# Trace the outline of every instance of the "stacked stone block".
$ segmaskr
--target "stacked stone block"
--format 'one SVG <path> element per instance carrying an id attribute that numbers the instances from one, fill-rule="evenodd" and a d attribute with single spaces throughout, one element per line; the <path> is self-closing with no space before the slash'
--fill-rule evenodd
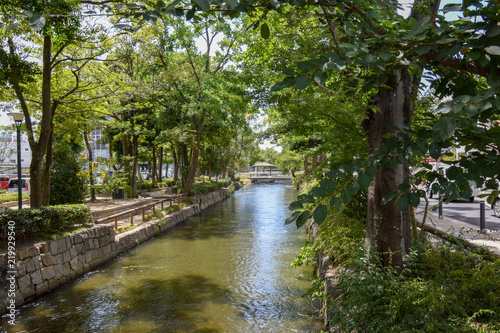
<path id="1" fill-rule="evenodd" d="M 23 304 L 86 272 L 109 259 L 112 252 L 116 250 L 115 237 L 113 228 L 109 226 L 97 226 L 97 227 L 71 235 L 25 247 L 16 252 L 16 270 L 9 269 L 7 265 L 7 255 L 0 255 L 0 268 L 2 273 L 3 282 L 9 271 L 15 271 L 17 288 L 16 289 L 16 306 Z M 6 293 L 6 287 L 2 286 L 0 293 L 2 301 L 0 305 L 0 313 L 5 313 L 9 300 Z"/>

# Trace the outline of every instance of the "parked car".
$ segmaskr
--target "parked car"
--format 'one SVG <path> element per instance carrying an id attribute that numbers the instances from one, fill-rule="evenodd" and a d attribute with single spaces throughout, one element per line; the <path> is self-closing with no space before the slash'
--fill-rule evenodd
<path id="1" fill-rule="evenodd" d="M 11 179 L 10 179 L 8 187 L 11 188 L 18 188 L 19 183 L 20 183 L 22 188 L 26 188 L 27 186 L 29 187 L 30 178 L 21 178 L 21 183 L 17 178 L 13 178 Z"/>
<path id="2" fill-rule="evenodd" d="M 10 178 L 9 176 L 0 176 L 0 189 L 3 190 L 8 190 L 9 186 Z"/>

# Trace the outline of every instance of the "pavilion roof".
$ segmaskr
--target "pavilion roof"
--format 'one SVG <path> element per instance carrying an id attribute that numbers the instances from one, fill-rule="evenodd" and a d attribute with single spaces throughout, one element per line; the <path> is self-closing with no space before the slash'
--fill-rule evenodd
<path id="1" fill-rule="evenodd" d="M 253 165 L 251 166 L 253 167 L 274 167 L 274 165 L 266 162 L 259 162 L 261 163 L 257 163 Z"/>

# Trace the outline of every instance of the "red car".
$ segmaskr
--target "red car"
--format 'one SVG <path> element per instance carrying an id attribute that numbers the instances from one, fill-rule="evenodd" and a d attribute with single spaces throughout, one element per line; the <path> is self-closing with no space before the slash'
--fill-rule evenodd
<path id="1" fill-rule="evenodd" d="M 5 189 L 9 189 L 9 185 L 10 177 L 8 176 L 0 176 L 0 189 L 4 190 Z"/>

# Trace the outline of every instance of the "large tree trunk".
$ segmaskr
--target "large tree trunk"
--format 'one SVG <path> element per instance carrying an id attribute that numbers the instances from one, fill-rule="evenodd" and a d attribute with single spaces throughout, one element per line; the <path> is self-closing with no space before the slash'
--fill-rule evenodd
<path id="1" fill-rule="evenodd" d="M 315 171 L 316 167 L 317 169 L 318 163 L 318 157 L 317 155 L 313 155 L 311 158 L 312 161 L 311 166 L 311 171 Z"/>
<path id="2" fill-rule="evenodd" d="M 304 175 L 306 175 L 306 176 L 310 174 L 308 163 L 308 158 L 306 157 L 305 156 L 303 160 L 304 164 Z"/>
<path id="3" fill-rule="evenodd" d="M 394 169 L 384 167 L 378 171 L 368 190 L 368 204 L 366 238 L 366 250 L 376 252 L 381 258 L 383 265 L 390 265 L 401 268 L 403 263 L 403 256 L 409 252 L 410 244 L 410 223 L 408 210 L 404 212 L 399 211 L 394 201 L 381 205 L 382 198 L 388 193 L 397 189 L 400 184 L 409 181 L 408 164 L 400 165 Z M 371 104 L 377 108 L 377 112 L 370 111 L 368 119 L 364 121 L 363 126 L 367 134 L 369 154 L 375 153 L 384 143 L 384 135 L 394 131 L 386 126 L 390 124 L 400 128 L 410 124 L 414 109 L 414 99 L 416 95 L 418 84 L 415 77 L 408 74 L 407 70 L 404 68 L 390 73 L 384 85 L 372 99 Z"/>
<path id="4" fill-rule="evenodd" d="M 172 148 L 173 165 L 174 165 L 173 169 L 174 172 L 173 177 L 173 181 L 176 182 L 178 181 L 178 176 L 179 162 L 178 155 L 175 151 L 175 148 Z"/>
<path id="5" fill-rule="evenodd" d="M 154 188 L 156 183 L 157 177 L 157 169 L 156 152 L 156 148 L 154 145 L 152 148 L 152 168 L 151 173 L 152 187 Z"/>
<path id="6" fill-rule="evenodd" d="M 92 148 L 90 144 L 89 137 L 89 132 L 85 129 L 83 133 L 84 133 L 84 139 L 88 153 L 88 161 L 89 175 L 89 179 L 91 190 L 91 202 L 95 202 L 96 201 L 95 192 L 95 187 L 93 173 L 93 157 Z"/>
<path id="7" fill-rule="evenodd" d="M 51 171 L 53 164 L 53 125 L 52 130 L 50 136 L 49 141 L 46 152 L 45 158 L 44 169 L 42 177 L 42 206 L 50 206 L 50 185 Z"/>
<path id="8" fill-rule="evenodd" d="M 136 198 L 138 197 L 137 190 L 137 184 L 138 162 L 138 137 L 137 135 L 133 135 L 132 140 L 132 147 L 133 160 L 132 164 L 131 181 L 131 196 L 132 198 Z"/>
<path id="9" fill-rule="evenodd" d="M 159 147 L 158 150 L 158 182 L 160 182 L 162 181 L 162 177 L 163 159 L 163 147 Z M 167 168 L 166 172 L 168 172 L 168 165 Z"/>
<path id="10" fill-rule="evenodd" d="M 208 110 L 204 109 L 196 126 L 196 143 L 195 147 L 191 150 L 191 160 L 189 172 L 187 176 L 185 185 L 184 186 L 183 193 L 189 193 L 193 184 L 197 169 L 199 157 L 201 146 L 201 135 L 203 128 L 204 121 L 207 111 Z"/>
<path id="11" fill-rule="evenodd" d="M 35 140 L 31 126 L 30 116 L 27 107 L 23 107 L 23 111 L 25 118 L 27 129 L 32 133 L 28 133 L 30 146 L 32 153 L 32 158 L 30 166 L 30 178 L 31 186 L 30 207 L 38 207 L 43 204 L 42 195 L 42 161 L 48 147 L 52 130 L 53 114 L 51 103 L 51 64 L 52 40 L 50 36 L 44 36 L 43 51 L 42 95 L 42 118 L 39 126 L 40 130 L 37 143 Z M 19 98 L 22 94 L 15 90 Z"/>

